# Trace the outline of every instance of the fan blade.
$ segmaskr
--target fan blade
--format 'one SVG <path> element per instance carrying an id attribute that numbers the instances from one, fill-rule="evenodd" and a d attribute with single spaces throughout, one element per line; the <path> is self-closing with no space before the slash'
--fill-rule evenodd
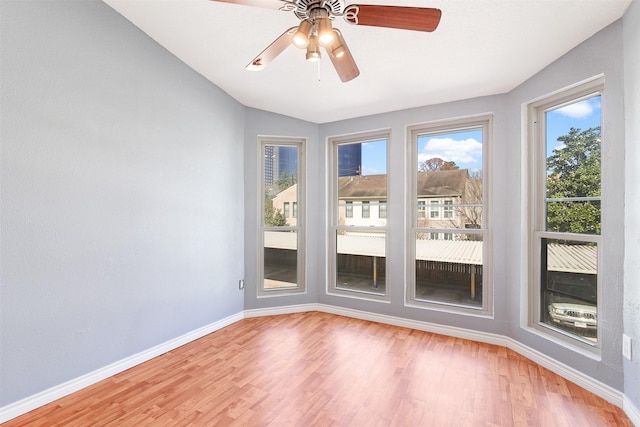
<path id="1" fill-rule="evenodd" d="M 264 50 L 246 66 L 246 70 L 256 71 L 260 71 L 273 60 L 284 51 L 287 47 L 291 45 L 291 40 L 298 27 L 291 27 L 276 39 Z"/>
<path id="2" fill-rule="evenodd" d="M 296 5 L 292 2 L 287 0 L 210 0 L 217 2 L 229 3 L 254 7 L 279 10 L 286 11 L 292 11 L 296 9 Z"/>
<path id="3" fill-rule="evenodd" d="M 429 32 L 434 31 L 437 27 L 440 21 L 441 15 L 441 10 L 433 8 L 426 8 L 395 6 L 363 5 L 354 4 L 346 7 L 343 14 L 346 21 L 355 25 L 360 25 L 401 29 Z"/>
<path id="4" fill-rule="evenodd" d="M 336 33 L 338 37 L 338 42 L 331 47 L 325 49 L 342 82 L 347 82 L 357 77 L 360 73 L 353 57 L 352 56 L 340 31 L 334 28 L 334 33 Z M 335 46 L 339 46 L 341 52 L 341 56 L 336 56 L 334 53 Z"/>

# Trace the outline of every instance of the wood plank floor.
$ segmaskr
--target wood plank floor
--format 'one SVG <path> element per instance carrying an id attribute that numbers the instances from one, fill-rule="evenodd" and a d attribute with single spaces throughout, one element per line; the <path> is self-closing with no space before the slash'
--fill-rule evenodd
<path id="1" fill-rule="evenodd" d="M 9 426 L 329 426 L 633 426 L 622 410 L 506 348 L 318 312 L 311 312 L 243 320 L 136 367 L 3 424 Z"/>

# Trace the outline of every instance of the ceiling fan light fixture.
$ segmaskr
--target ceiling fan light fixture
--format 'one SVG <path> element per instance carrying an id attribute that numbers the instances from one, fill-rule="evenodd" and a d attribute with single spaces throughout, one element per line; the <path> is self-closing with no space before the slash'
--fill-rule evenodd
<path id="1" fill-rule="evenodd" d="M 309 42 L 307 47 L 306 60 L 311 62 L 315 62 L 320 60 L 321 56 L 319 46 L 318 38 L 316 34 L 312 34 L 309 38 Z"/>
<path id="2" fill-rule="evenodd" d="M 329 48 L 333 56 L 337 58 L 344 56 L 347 51 L 346 45 L 339 31 L 333 30 L 332 32 L 334 36 L 333 42 Z"/>
<path id="3" fill-rule="evenodd" d="M 298 29 L 294 34 L 292 40 L 293 45 L 299 48 L 306 48 L 309 43 L 309 35 L 311 31 L 312 27 L 312 23 L 306 20 L 300 23 Z"/>
<path id="4" fill-rule="evenodd" d="M 335 37 L 330 19 L 328 17 L 324 17 L 319 19 L 318 26 L 318 35 L 319 43 L 323 46 L 330 46 L 335 39 Z"/>

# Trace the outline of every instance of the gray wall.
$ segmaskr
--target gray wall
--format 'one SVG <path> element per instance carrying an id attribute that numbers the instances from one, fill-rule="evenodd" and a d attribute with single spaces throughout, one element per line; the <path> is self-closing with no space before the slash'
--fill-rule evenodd
<path id="1" fill-rule="evenodd" d="M 245 310 L 316 302 L 318 290 L 316 276 L 326 270 L 318 264 L 323 248 L 319 243 L 313 229 L 323 220 L 322 211 L 318 209 L 320 195 L 315 192 L 323 166 L 319 161 L 316 152 L 319 146 L 317 135 L 317 125 L 293 118 L 247 107 L 244 147 L 245 151 L 244 200 L 248 209 L 244 224 L 245 230 Z M 306 260 L 306 292 L 294 295 L 257 298 L 258 276 L 257 269 L 258 253 L 258 236 L 260 212 L 256 207 L 261 203 L 261 191 L 258 187 L 258 177 L 263 159 L 259 154 L 259 144 L 258 140 L 260 136 L 273 136 L 299 138 L 305 139 L 304 147 L 306 160 L 305 168 L 308 187 L 306 193 L 307 231 L 305 252 Z"/>
<path id="2" fill-rule="evenodd" d="M 640 150 L 640 4 L 636 1 L 631 4 L 623 20 L 625 113 L 626 121 L 625 137 L 626 141 L 625 166 L 625 235 L 624 320 L 624 330 L 632 339 L 632 362 L 624 360 L 624 394 L 634 406 L 640 410 L 640 213 Z"/>
<path id="3" fill-rule="evenodd" d="M 243 273 L 243 153 L 244 107 L 187 67 L 102 2 L 94 1 L 1 1 L 1 63 L 0 268 L 1 300 L 0 407 L 242 311 L 244 299 L 236 284 Z"/>

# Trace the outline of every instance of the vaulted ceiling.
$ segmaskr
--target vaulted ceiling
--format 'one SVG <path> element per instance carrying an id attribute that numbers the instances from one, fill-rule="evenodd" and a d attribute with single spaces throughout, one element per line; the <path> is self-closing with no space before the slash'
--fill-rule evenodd
<path id="1" fill-rule="evenodd" d="M 361 73 L 359 77 L 347 83 L 342 83 L 328 58 L 312 64 L 305 60 L 305 51 L 290 46 L 262 71 L 248 71 L 244 67 L 285 30 L 298 24 L 300 20 L 291 12 L 204 0 L 103 0 L 109 5 L 177 57 L 244 105 L 290 116 L 316 123 L 322 123 L 419 106 L 508 92 L 583 41 L 622 16 L 632 0 L 363 0 L 356 3 L 439 8 L 443 12 L 439 27 L 433 33 L 352 25 L 338 17 L 333 25 L 342 32 Z"/>

